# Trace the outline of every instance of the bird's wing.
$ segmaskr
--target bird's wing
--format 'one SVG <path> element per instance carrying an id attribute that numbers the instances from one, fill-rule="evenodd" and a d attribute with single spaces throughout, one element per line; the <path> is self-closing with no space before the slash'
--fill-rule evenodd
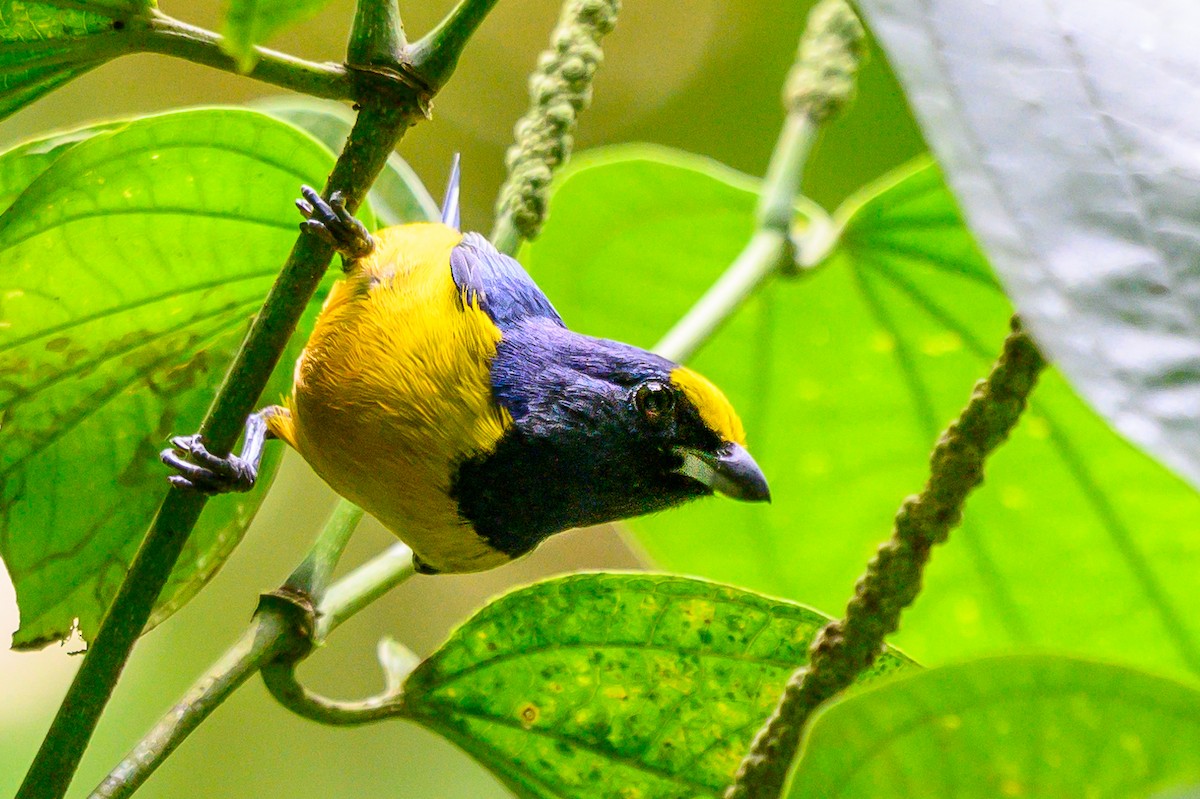
<path id="1" fill-rule="evenodd" d="M 502 331 L 528 318 L 537 317 L 547 319 L 560 326 L 566 327 L 561 318 L 548 299 L 516 260 L 497 251 L 484 237 L 477 233 L 467 233 L 450 254 L 450 263 L 453 280 L 468 302 L 477 302 L 480 307 Z"/>

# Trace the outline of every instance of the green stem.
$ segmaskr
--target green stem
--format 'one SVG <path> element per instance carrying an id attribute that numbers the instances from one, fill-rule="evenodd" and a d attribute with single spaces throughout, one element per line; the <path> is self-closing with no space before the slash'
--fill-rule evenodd
<path id="1" fill-rule="evenodd" d="M 415 574 L 411 549 L 402 543 L 397 543 L 331 586 L 319 606 L 316 633 L 317 641 L 323 641 L 332 630 L 354 615 Z"/>
<path id="2" fill-rule="evenodd" d="M 307 596 L 315 604 L 322 600 L 333 572 L 352 534 L 363 516 L 363 510 L 343 498 L 338 503 L 305 558 L 284 583 L 284 589 Z"/>
<path id="3" fill-rule="evenodd" d="M 122 584 L 18 792 L 18 799 L 62 799 L 133 647 L 204 506 L 205 497 L 172 489 L 167 495 Z M 253 324 L 200 429 L 210 450 L 218 455 L 229 452 L 332 258 L 332 248 L 315 236 L 301 234 Z M 427 113 L 429 94 L 402 81 L 366 82 L 359 115 L 325 188 L 325 196 L 340 190 L 351 210 L 356 209 L 404 131 Z M 364 34 L 352 29 L 351 41 L 363 42 Z M 465 40 L 448 40 L 445 46 L 462 48 Z M 393 66 L 397 75 L 407 67 L 399 63 Z"/>
<path id="4" fill-rule="evenodd" d="M 769 277 L 792 267 L 797 258 L 791 233 L 800 181 L 818 129 L 802 108 L 789 113 L 775 147 L 763 184 L 757 216 L 758 228 L 747 245 L 727 270 L 672 328 L 655 347 L 655 352 L 675 362 L 686 362 L 758 288 Z"/>
<path id="5" fill-rule="evenodd" d="M 75 40 L 66 48 L 53 40 L 5 43 L 4 49 L 9 54 L 45 52 L 39 57 L 17 59 L 12 65 L 0 66 L 0 74 L 27 70 L 31 68 L 92 61 L 98 63 L 134 52 L 148 52 L 179 58 L 224 71 L 246 76 L 289 90 L 334 100 L 354 100 L 359 95 L 353 75 L 343 64 L 309 61 L 265 48 L 255 48 L 257 63 L 247 74 L 239 69 L 237 61 L 221 48 L 223 37 L 211 31 L 187 24 L 153 9 L 148 17 L 130 20 L 127 30 L 91 35 Z"/>
<path id="6" fill-rule="evenodd" d="M 966 497 L 982 482 L 985 459 L 1006 439 L 1019 418 L 1046 362 L 1014 318 L 1012 331 L 988 377 L 979 383 L 958 419 L 942 434 L 932 454 L 929 480 L 920 494 L 906 499 L 897 515 L 891 539 L 880 546 L 865 575 L 859 579 L 843 620 L 829 623 L 812 644 L 810 663 L 792 675 L 773 714 L 757 735 L 725 797 L 729 799 L 778 799 L 798 747 L 806 723 L 817 707 L 846 688 L 875 661 L 887 636 L 897 630 L 901 613 L 918 595 L 932 547 L 945 541 L 951 529 L 960 522 Z"/>
<path id="7" fill-rule="evenodd" d="M 829 247 L 829 216 L 798 195 L 803 171 L 820 126 L 836 116 L 852 98 L 855 77 L 863 50 L 864 32 L 845 0 L 824 0 L 813 8 L 785 87 L 784 100 L 787 115 L 768 166 L 757 210 L 757 231 L 734 263 L 658 344 L 654 350 L 668 359 L 686 362 L 771 275 L 815 263 L 815 251 Z M 793 237 L 792 230 L 798 202 L 805 207 L 810 226 L 803 236 Z"/>
<path id="8" fill-rule="evenodd" d="M 357 701 L 345 701 L 330 699 L 309 690 L 298 682 L 295 672 L 301 657 L 279 657 L 262 666 L 263 681 L 277 701 L 299 715 L 321 723 L 342 726 L 363 724 L 394 716 L 402 711 L 402 676 L 384 661 L 388 679 L 385 691 L 374 697 Z M 317 609 L 315 639 L 320 642 L 338 625 L 415 573 L 411 551 L 405 544 L 396 544 L 329 589 L 325 602 Z"/>
<path id="9" fill-rule="evenodd" d="M 357 100 L 356 86 L 348 70 L 341 64 L 312 62 L 264 48 L 255 48 L 259 58 L 249 73 L 241 73 L 238 62 L 221 48 L 222 37 L 216 33 L 190 25 L 156 11 L 148 28 L 128 31 L 120 52 L 133 50 L 157 53 L 180 58 L 221 70 L 250 77 L 288 90 L 334 100 Z"/>
<path id="10" fill-rule="evenodd" d="M 355 11 L 355 15 L 347 48 L 347 63 L 356 66 L 378 65 L 390 68 L 405 62 L 405 36 L 397 0 L 377 0 L 373 2 L 358 2 Z"/>
<path id="11" fill-rule="evenodd" d="M 255 617 L 241 638 L 180 700 L 90 794 L 90 799 L 123 799 L 132 795 L 170 754 L 218 707 L 265 663 L 287 648 L 288 627 L 277 614 L 260 614 Z"/>
<path id="12" fill-rule="evenodd" d="M 442 21 L 437 27 L 409 48 L 408 55 L 413 68 L 421 74 L 433 91 L 440 89 L 448 80 L 456 67 L 463 45 L 473 34 L 498 0 L 462 0 Z"/>
<path id="13" fill-rule="evenodd" d="M 185 695 L 94 790 L 89 799 L 124 799 L 132 795 L 185 739 L 244 682 L 268 663 L 289 652 L 302 651 L 309 644 L 295 618 L 278 611 L 276 605 L 264 604 L 238 642 L 194 684 Z M 342 623 L 364 607 L 413 575 L 411 552 L 404 544 L 397 544 L 329 587 L 316 610 L 316 641 L 322 642 Z M 341 524 L 354 506 L 344 500 L 326 526 Z M 336 537 L 323 532 L 318 540 Z"/>
<path id="14" fill-rule="evenodd" d="M 301 684 L 296 678 L 295 671 L 298 661 L 276 660 L 262 666 L 262 675 L 264 683 L 272 695 L 280 704 L 300 716 L 319 723 L 335 726 L 356 726 L 392 718 L 403 714 L 403 690 L 398 686 L 389 688 L 378 695 L 357 701 L 334 700 L 315 693 Z"/>

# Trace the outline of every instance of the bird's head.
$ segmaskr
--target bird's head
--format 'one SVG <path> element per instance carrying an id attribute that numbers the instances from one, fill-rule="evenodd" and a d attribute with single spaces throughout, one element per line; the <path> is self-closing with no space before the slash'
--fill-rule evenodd
<path id="1" fill-rule="evenodd" d="M 495 397 L 513 418 L 513 426 L 495 449 L 461 464 L 453 486 L 462 513 L 491 544 L 516 556 L 549 535 L 568 528 L 607 522 L 660 510 L 715 492 L 738 500 L 767 501 L 770 495 L 765 477 L 745 447 L 745 436 L 740 419 L 721 391 L 698 373 L 636 347 L 577 334 L 547 320 L 531 319 L 506 330 L 490 370 Z"/>

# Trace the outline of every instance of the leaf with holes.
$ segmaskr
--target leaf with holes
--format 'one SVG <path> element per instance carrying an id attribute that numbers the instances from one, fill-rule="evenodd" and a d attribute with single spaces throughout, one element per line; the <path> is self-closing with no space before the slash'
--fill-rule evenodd
<path id="1" fill-rule="evenodd" d="M 773 708 L 789 675 L 806 661 L 810 640 L 829 619 L 810 609 L 730 587 L 687 578 L 642 574 L 585 574 L 556 579 L 520 589 L 491 603 L 465 624 L 408 678 L 404 692 L 405 715 L 447 737 L 495 772 L 520 797 L 600 797 L 623 795 L 644 797 L 721 796 L 755 733 Z M 864 678 L 864 682 L 911 665 L 905 657 L 890 648 Z"/>
<path id="2" fill-rule="evenodd" d="M 913 673 L 830 706 L 816 716 L 793 774 L 788 799 L 914 798 L 1023 796 L 1077 799 L 1100 796 L 1140 799 L 1161 790 L 1196 784 L 1200 777 L 1200 693 L 1179 683 L 1114 666 L 1049 656 L 991 659 Z"/>
<path id="3" fill-rule="evenodd" d="M 303 182 L 320 184 L 333 163 L 331 154 L 308 136 L 263 114 L 241 110 L 206 109 L 149 117 L 98 132 L 75 145 L 51 138 L 46 147 L 21 147 L 0 159 L 0 186 L 15 186 L 32 177 L 0 218 L 0 552 L 16 587 L 21 620 L 13 646 L 28 649 L 69 636 L 73 625 L 90 641 L 167 486 L 157 455 L 169 434 L 194 430 L 296 236 L 298 219 L 291 202 Z M 159 602 L 156 621 L 183 604 L 217 569 L 241 537 L 265 491 L 211 500 Z M 297 350 L 293 345 L 266 391 L 272 401 L 284 392 Z M 265 461 L 264 477 L 272 475 L 280 453 L 272 446 Z"/>
<path id="4" fill-rule="evenodd" d="M 1197 262 L 1200 257 L 1200 217 L 1196 190 L 1200 177 L 1200 51 L 1194 37 L 1200 26 L 1200 6 L 1191 0 L 1018 0 L 964 4 L 955 0 L 863 0 L 861 7 L 902 82 L 920 123 L 984 247 L 1038 341 L 1086 399 L 1125 434 L 1200 487 L 1200 315 L 1197 311 Z"/>
<path id="5" fill-rule="evenodd" d="M 137 38 L 150 27 L 151 0 L 89 0 L 85 2 L 62 3 L 51 0 L 0 0 L 0 115 L 1 119 L 72 79 L 119 55 L 139 49 Z"/>
<path id="6" fill-rule="evenodd" d="M 311 17 L 327 4 L 330 0 L 230 0 L 226 14 L 223 34 L 222 48 L 237 61 L 241 71 L 248 72 L 259 59 L 254 48 L 287 26 Z"/>
<path id="7" fill-rule="evenodd" d="M 923 485 L 934 437 L 963 407 L 976 380 L 985 375 L 1007 329 L 1010 307 L 960 218 L 937 170 L 922 161 L 869 186 L 835 215 L 841 241 L 824 264 L 796 279 L 776 279 L 748 301 L 696 356 L 695 365 L 726 391 L 746 422 L 750 449 L 769 477 L 774 501 L 767 507 L 713 498 L 630 523 L 640 543 L 664 568 L 718 579 L 839 612 L 875 546 L 887 537 L 900 502 Z M 965 523 L 934 556 L 920 601 L 907 614 L 896 642 L 923 663 L 1008 650 L 1015 646 L 1050 646 L 1182 673 L 1200 674 L 1200 594 L 1193 589 L 1200 566 L 1200 498 L 1181 481 L 1116 435 L 1051 371 L 1035 391 L 1032 410 L 988 465 L 987 481 L 967 504 Z M 756 183 L 704 159 L 656 150 L 624 148 L 578 157 L 555 191 L 545 232 L 522 257 L 572 328 L 650 347 L 730 264 L 752 233 Z"/>

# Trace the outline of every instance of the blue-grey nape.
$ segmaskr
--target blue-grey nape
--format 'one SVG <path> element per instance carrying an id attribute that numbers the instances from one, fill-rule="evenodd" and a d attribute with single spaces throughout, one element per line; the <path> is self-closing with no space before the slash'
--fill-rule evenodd
<path id="1" fill-rule="evenodd" d="M 480 307 L 505 334 L 521 321 L 530 318 L 546 319 L 562 328 L 562 319 L 548 299 L 516 259 L 500 253 L 483 235 L 474 232 L 465 234 L 461 242 L 451 251 L 450 262 L 452 276 L 456 286 L 465 294 L 468 302 L 478 302 Z"/>

